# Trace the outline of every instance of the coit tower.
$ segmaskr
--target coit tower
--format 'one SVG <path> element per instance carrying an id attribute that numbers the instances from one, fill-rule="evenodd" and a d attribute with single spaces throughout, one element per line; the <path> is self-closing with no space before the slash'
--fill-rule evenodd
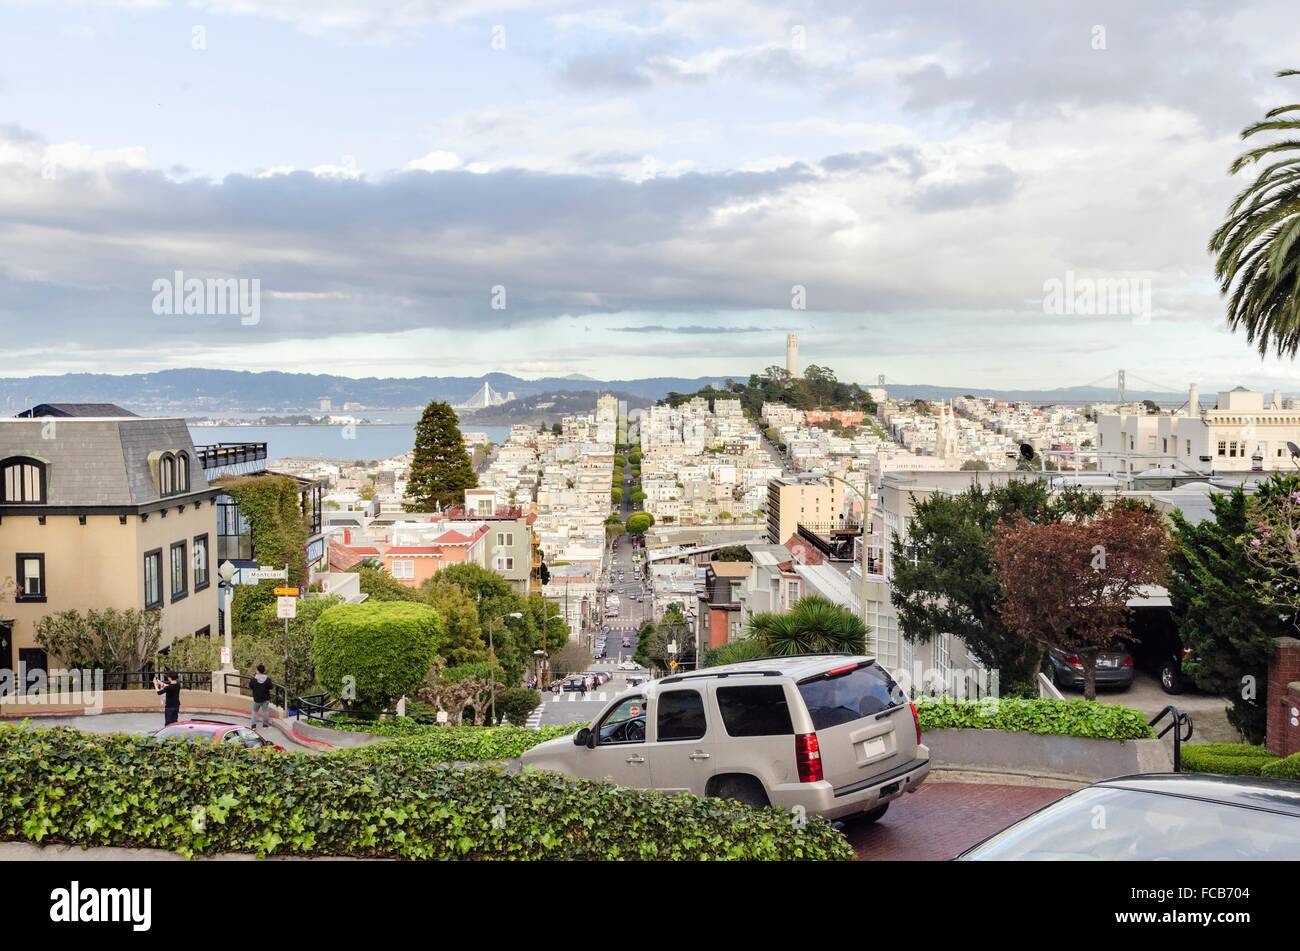
<path id="1" fill-rule="evenodd" d="M 792 377 L 798 377 L 799 373 L 798 364 L 798 339 L 796 333 L 791 332 L 787 334 L 786 352 L 786 369 L 788 374 Z"/>

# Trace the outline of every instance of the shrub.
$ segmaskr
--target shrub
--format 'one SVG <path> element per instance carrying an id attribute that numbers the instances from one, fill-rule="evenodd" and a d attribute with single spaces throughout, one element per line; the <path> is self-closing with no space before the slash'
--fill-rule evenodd
<path id="1" fill-rule="evenodd" d="M 1279 759 L 1265 747 L 1242 743 L 1185 744 L 1181 750 L 1181 767 L 1183 771 L 1245 776 L 1260 776 L 1262 768 Z"/>
<path id="2" fill-rule="evenodd" d="M 508 719 L 511 725 L 523 726 L 532 712 L 541 704 L 541 696 L 538 691 L 520 687 L 507 689 L 497 694 L 495 704 L 497 716 L 501 719 Z"/>
<path id="3" fill-rule="evenodd" d="M 824 820 L 812 819 L 799 830 L 784 812 L 683 795 L 671 796 L 535 771 L 512 775 L 488 767 L 450 768 L 416 756 L 417 769 L 404 769 L 407 740 L 318 756 L 83 733 L 69 728 L 37 729 L 0 725 L 0 838 L 84 846 L 161 847 L 189 856 L 222 852 L 438 859 L 725 859 L 814 860 L 854 858 L 847 841 Z"/>
<path id="4" fill-rule="evenodd" d="M 1277 759 L 1263 766 L 1261 770 L 1260 775 L 1265 777 L 1300 781 L 1300 751 L 1283 758 Z"/>
<path id="5" fill-rule="evenodd" d="M 1024 699 L 1010 698 L 984 702 L 959 702 L 925 699 L 917 703 L 920 723 L 923 731 L 943 729 L 988 729 L 1039 734 L 1120 740 L 1153 738 L 1153 732 L 1141 711 L 1083 700 Z"/>
<path id="6" fill-rule="evenodd" d="M 362 709 L 375 710 L 385 708 L 403 694 L 414 694 L 432 665 L 440 635 L 440 621 L 434 609 L 421 604 L 401 602 L 366 603 L 335 605 L 321 613 L 314 629 L 314 655 L 317 677 L 322 685 L 334 695 Z M 344 688 L 350 681 L 355 687 L 355 695 L 350 697 Z"/>
<path id="7" fill-rule="evenodd" d="M 586 723 L 580 723 L 531 729 L 515 726 L 441 726 L 416 723 L 409 718 L 392 718 L 380 721 L 355 721 L 333 720 L 330 724 L 341 729 L 351 729 L 382 736 L 411 738 L 411 742 L 405 742 L 396 755 L 408 766 L 431 762 L 475 762 L 514 759 L 543 741 L 574 733 Z"/>
<path id="8" fill-rule="evenodd" d="M 706 649 L 704 653 L 703 667 L 709 667 L 720 666 L 755 659 L 766 655 L 765 649 L 761 643 L 751 638 L 742 638 L 716 647 Z"/>

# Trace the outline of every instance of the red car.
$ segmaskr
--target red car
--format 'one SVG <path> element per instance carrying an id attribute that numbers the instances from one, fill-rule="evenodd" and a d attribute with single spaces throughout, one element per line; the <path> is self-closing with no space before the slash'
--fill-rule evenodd
<path id="1" fill-rule="evenodd" d="M 209 742 L 232 746 L 241 746 L 248 749 L 256 749 L 269 746 L 284 753 L 284 748 L 265 739 L 250 728 L 226 722 L 198 719 L 175 722 L 149 735 L 156 739 L 184 739 L 191 742 Z"/>

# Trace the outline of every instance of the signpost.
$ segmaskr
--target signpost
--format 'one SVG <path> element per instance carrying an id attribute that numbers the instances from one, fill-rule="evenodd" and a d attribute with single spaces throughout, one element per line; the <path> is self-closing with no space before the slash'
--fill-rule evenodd
<path id="1" fill-rule="evenodd" d="M 259 565 L 256 569 L 242 569 L 241 575 L 254 581 L 271 580 L 288 580 L 288 570 L 287 566 L 283 569 L 274 569 Z"/>

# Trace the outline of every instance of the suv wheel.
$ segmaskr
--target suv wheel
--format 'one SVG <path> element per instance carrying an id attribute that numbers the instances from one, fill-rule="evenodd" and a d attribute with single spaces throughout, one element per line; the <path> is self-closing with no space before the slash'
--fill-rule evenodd
<path id="1" fill-rule="evenodd" d="M 716 798 L 733 800 L 755 808 L 769 807 L 770 802 L 760 782 L 751 776 L 725 776 L 717 783 L 713 795 Z"/>
<path id="2" fill-rule="evenodd" d="M 1185 690 L 1181 671 L 1176 663 L 1171 659 L 1164 662 L 1161 667 L 1159 677 L 1162 689 L 1167 693 L 1173 695 L 1181 694 Z"/>

